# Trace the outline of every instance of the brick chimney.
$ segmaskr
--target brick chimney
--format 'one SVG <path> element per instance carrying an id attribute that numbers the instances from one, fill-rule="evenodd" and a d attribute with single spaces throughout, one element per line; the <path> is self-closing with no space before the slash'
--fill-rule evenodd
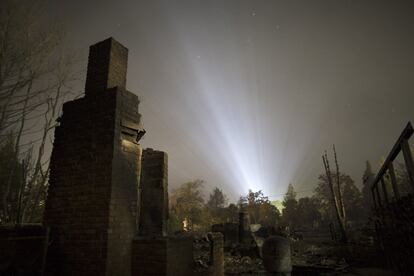
<path id="1" fill-rule="evenodd" d="M 85 91 L 86 96 L 87 96 L 102 92 L 111 88 L 117 87 L 125 89 L 126 85 L 127 66 L 128 56 L 128 49 L 112 38 L 110 38 L 90 46 Z"/>
<path id="2" fill-rule="evenodd" d="M 56 127 L 52 154 L 48 193 L 45 207 L 44 224 L 51 229 L 51 244 L 48 251 L 46 270 L 46 275 L 131 275 L 131 242 L 137 231 L 137 207 L 141 160 L 141 148 L 138 142 L 140 119 L 138 108 L 139 101 L 137 95 L 125 90 L 128 50 L 114 39 L 110 38 L 90 47 L 85 97 L 64 103 L 60 125 Z"/>

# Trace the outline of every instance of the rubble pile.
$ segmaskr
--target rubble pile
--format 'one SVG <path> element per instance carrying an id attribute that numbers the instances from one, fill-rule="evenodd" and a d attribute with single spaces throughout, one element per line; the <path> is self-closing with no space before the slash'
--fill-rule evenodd
<path id="1" fill-rule="evenodd" d="M 204 236 L 195 236 L 193 242 L 193 254 L 195 262 L 195 271 L 202 271 L 207 269 L 210 263 L 210 242 L 207 235 L 202 235 Z"/>
<path id="2" fill-rule="evenodd" d="M 264 271 L 262 260 L 258 255 L 257 248 L 249 247 L 245 245 L 235 245 L 227 248 L 224 254 L 225 270 L 225 275 L 262 275 Z M 195 271 L 201 272 L 207 269 L 210 264 L 210 242 L 207 235 L 203 235 L 201 236 L 195 236 L 193 242 L 195 266 L 196 265 Z"/>
<path id="3" fill-rule="evenodd" d="M 229 254 L 225 254 L 225 271 L 226 275 L 264 275 L 265 272 L 261 258 L 252 258 L 248 256 L 242 256 L 238 255 L 234 256 Z"/>
<path id="4" fill-rule="evenodd" d="M 347 270 L 349 266 L 345 259 L 331 254 L 332 252 L 331 248 L 327 245 L 322 246 L 318 246 L 305 243 L 301 241 L 292 242 L 292 250 L 293 248 L 292 257 L 293 270 L 296 275 L 335 275 L 335 273 L 343 272 Z"/>

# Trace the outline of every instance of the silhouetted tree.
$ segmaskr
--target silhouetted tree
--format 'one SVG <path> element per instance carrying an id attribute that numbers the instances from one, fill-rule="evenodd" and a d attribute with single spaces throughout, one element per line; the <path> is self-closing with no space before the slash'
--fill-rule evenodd
<path id="1" fill-rule="evenodd" d="M 22 164 L 19 160 L 18 154 L 15 150 L 14 143 L 14 137 L 10 134 L 0 146 L 0 189 L 3 193 L 2 202 L 3 204 L 0 205 L 0 223 L 9 222 L 16 219 L 17 215 L 20 190 L 23 180 L 23 168 Z M 6 186 L 8 182 L 13 185 Z"/>
<path id="2" fill-rule="evenodd" d="M 288 187 L 287 193 L 285 194 L 284 199 L 282 204 L 284 206 L 282 214 L 283 214 L 282 218 L 284 223 L 289 226 L 291 227 L 296 225 L 297 220 L 298 202 L 296 198 L 297 194 L 292 184 L 290 183 Z"/>
<path id="3" fill-rule="evenodd" d="M 202 196 L 202 189 L 204 181 L 198 179 L 193 181 L 182 184 L 181 186 L 173 191 L 170 196 L 170 202 L 171 206 L 170 211 L 172 213 L 172 217 L 176 218 L 179 222 L 183 223 L 186 220 L 187 226 L 187 230 L 191 231 L 194 230 L 194 225 L 202 223 L 203 219 L 203 214 L 204 200 Z"/>
<path id="4" fill-rule="evenodd" d="M 364 205 L 362 193 L 356 186 L 354 182 L 350 176 L 342 173 L 341 172 L 339 177 L 341 185 L 340 186 L 342 190 L 344 204 L 347 213 L 347 217 L 349 221 L 362 221 L 365 217 L 363 203 Z M 319 182 L 315 190 L 314 197 L 320 201 L 320 209 L 322 220 L 326 223 L 333 220 L 335 216 L 335 211 L 332 205 L 332 199 L 331 192 L 328 186 L 328 181 L 326 175 L 319 175 Z M 334 193 L 337 193 L 337 188 L 334 188 Z"/>
<path id="5" fill-rule="evenodd" d="M 321 214 L 319 210 L 320 206 L 320 203 L 318 199 L 314 197 L 304 197 L 299 199 L 297 204 L 296 219 L 297 224 L 296 226 L 315 228 L 319 227 L 319 224 L 321 220 Z"/>
<path id="6" fill-rule="evenodd" d="M 238 221 L 238 217 L 239 209 L 236 204 L 232 203 L 231 203 L 224 209 L 225 215 L 225 222 L 230 222 L 237 223 Z"/>
<path id="7" fill-rule="evenodd" d="M 280 218 L 280 213 L 277 208 L 273 205 L 271 203 L 267 196 L 264 196 L 263 192 L 260 190 L 256 192 L 249 190 L 248 194 L 244 197 L 240 197 L 239 201 L 239 205 L 243 207 L 248 212 L 250 219 L 251 224 L 261 224 L 265 226 L 275 226 Z"/>
<path id="8" fill-rule="evenodd" d="M 210 224 L 220 223 L 226 221 L 226 215 L 227 215 L 224 209 L 226 204 L 228 200 L 226 195 L 223 194 L 222 190 L 216 187 L 210 195 L 208 200 L 206 204 L 206 208 L 209 216 L 210 222 Z"/>
<path id="9" fill-rule="evenodd" d="M 46 24 L 42 19 L 42 6 L 39 1 L 19 1 L 9 0 L 0 2 L 0 145 L 5 142 L 5 138 L 11 135 L 13 139 L 13 150 L 18 158 L 17 162 L 10 160 L 6 174 L 0 184 L 1 209 L 0 218 L 0 223 L 28 221 L 41 221 L 44 197 L 46 193 L 49 170 L 49 156 L 45 154 L 45 147 L 51 140 L 52 131 L 60 112 L 62 103 L 72 92 L 71 84 L 78 79 L 73 67 L 75 63 L 74 56 L 66 54 L 62 47 L 62 33 L 56 24 Z M 18 170 L 23 170 L 20 183 L 14 182 L 15 176 Z M 15 190 L 19 185 L 18 198 L 13 197 L 10 193 Z M 10 206 L 17 206 L 18 210 L 15 216 L 8 213 L 13 211 Z"/>
<path id="10" fill-rule="evenodd" d="M 348 221 L 357 222 L 361 221 L 366 218 L 365 217 L 365 212 L 363 204 L 363 197 L 361 192 L 356 186 L 353 182 L 348 182 L 344 185 L 343 190 L 344 204 L 345 204 L 348 216 L 347 215 Z"/>

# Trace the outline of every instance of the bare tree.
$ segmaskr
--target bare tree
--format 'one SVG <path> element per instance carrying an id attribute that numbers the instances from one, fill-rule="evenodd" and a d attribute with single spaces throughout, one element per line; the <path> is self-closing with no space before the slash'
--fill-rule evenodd
<path id="1" fill-rule="evenodd" d="M 38 1 L 28 1 L 20 2 L 7 0 L 0 3 L 0 42 L 1 40 L 0 52 L 0 135 L 20 122 L 23 115 L 27 116 L 43 104 L 38 102 L 38 95 L 48 90 L 44 87 L 37 89 L 35 82 L 45 77 L 50 70 L 49 61 L 52 54 L 61 40 L 61 33 L 55 29 L 45 28 L 39 18 L 41 10 L 41 6 Z"/>
<path id="2" fill-rule="evenodd" d="M 322 157 L 325 170 L 327 178 L 327 181 L 332 198 L 332 203 L 334 206 L 335 216 L 336 216 L 341 233 L 341 242 L 347 242 L 346 224 L 345 217 L 345 211 L 343 202 L 341 189 L 339 177 L 339 168 L 337 160 L 335 147 L 334 145 L 334 149 L 335 161 L 336 165 L 337 185 L 338 195 L 336 195 L 333 182 L 329 161 L 326 150 Z"/>
<path id="3" fill-rule="evenodd" d="M 73 97 L 72 84 L 78 80 L 77 74 L 75 70 L 76 58 L 72 55 L 68 55 L 62 46 L 63 36 L 59 28 L 51 27 L 46 27 L 41 18 L 42 7 L 38 1 L 28 1 L 20 2 L 8 0 L 0 3 L 0 147 L 3 143 L 3 138 L 12 135 L 14 139 L 14 151 L 17 156 L 17 161 L 11 164 L 7 177 L 3 177 L 0 186 L 1 204 L 0 211 L 0 223 L 28 221 L 32 221 L 42 204 L 46 191 L 49 172 L 49 158 L 45 152 L 45 148 L 51 141 L 52 130 L 56 123 L 56 119 L 59 115 L 63 101 L 69 97 Z M 10 193 L 15 190 L 14 177 L 16 173 L 21 176 L 19 183 L 17 202 L 10 203 L 11 198 Z M 55 26 L 55 23 L 47 26 Z"/>
<path id="4" fill-rule="evenodd" d="M 342 220 L 344 221 L 344 225 L 346 225 L 346 212 L 343 197 L 343 190 L 341 186 L 340 176 L 339 167 L 338 163 L 336 150 L 335 145 L 333 145 L 333 149 L 335 162 L 336 168 L 336 179 L 337 185 L 338 201 L 341 213 Z"/>

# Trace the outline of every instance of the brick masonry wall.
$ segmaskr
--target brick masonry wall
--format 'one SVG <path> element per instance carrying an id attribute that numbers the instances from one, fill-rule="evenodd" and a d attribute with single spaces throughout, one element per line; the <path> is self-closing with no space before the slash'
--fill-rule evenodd
<path id="1" fill-rule="evenodd" d="M 114 129 L 115 121 L 116 91 L 112 90 L 97 97 L 83 98 L 64 104 L 60 126 L 56 127 L 54 145 L 51 160 L 51 167 L 48 194 L 45 209 L 44 224 L 51 227 L 51 237 L 53 242 L 49 251 L 48 262 L 48 275 L 105 275 L 107 252 L 107 238 L 109 222 L 109 209 L 111 197 L 112 162 L 113 158 L 115 133 Z"/>
<path id="2" fill-rule="evenodd" d="M 131 124 L 138 125 L 140 116 L 138 112 L 138 97 L 130 92 L 118 88 L 117 97 L 114 143 L 114 148 L 112 164 L 112 175 L 111 196 L 109 214 L 108 237 L 107 275 L 130 275 L 131 262 L 131 242 L 137 231 L 138 188 L 140 176 L 141 153 L 142 151 L 140 145 L 135 141 L 134 137 L 124 134 L 121 122 L 127 121 Z"/>
<path id="3" fill-rule="evenodd" d="M 168 242 L 166 237 L 138 237 L 133 240 L 132 247 L 132 276 L 158 276 L 167 275 L 167 250 Z"/>
<path id="4" fill-rule="evenodd" d="M 137 96 L 125 90 L 127 49 L 112 39 L 109 39 L 92 46 L 89 58 L 86 97 L 64 104 L 60 125 L 56 128 L 54 146 L 52 153 L 48 195 L 45 208 L 44 224 L 51 227 L 52 244 L 49 251 L 47 263 L 47 275 L 131 275 L 131 242 L 136 232 L 136 222 L 141 149 L 130 129 L 126 130 L 122 123 L 126 122 L 130 126 L 137 126 L 141 123 L 138 108 L 139 101 Z M 106 89 L 113 86 L 117 87 Z"/>
<path id="5" fill-rule="evenodd" d="M 65 104 L 61 125 L 56 128 L 54 149 L 52 154 L 50 184 L 45 213 L 45 224 L 51 226 L 55 242 L 51 262 L 60 265 L 61 271 L 71 271 L 81 275 L 101 274 L 107 272 L 111 275 L 129 275 L 131 241 L 136 232 L 136 219 L 138 184 L 140 172 L 140 146 L 128 137 L 124 137 L 122 133 L 121 120 L 135 118 L 134 122 L 139 124 L 139 117 L 137 108 L 138 98 L 130 92 L 118 89 L 111 89 L 96 97 L 88 97 Z"/>
<path id="6" fill-rule="evenodd" d="M 139 235 L 146 236 L 165 236 L 167 232 L 168 206 L 168 165 L 167 154 L 163 152 L 150 149 L 143 150 L 141 166 L 142 166 L 141 177 L 141 203 L 139 229 Z"/>
<path id="7" fill-rule="evenodd" d="M 85 87 L 85 95 L 92 95 L 97 93 L 101 93 L 107 89 L 117 87 L 123 89 L 126 87 L 127 64 L 128 56 L 128 49 L 113 39 L 110 38 L 93 45 L 90 48 L 88 63 L 87 75 Z"/>
<path id="8" fill-rule="evenodd" d="M 160 276 L 164 275 L 169 276 L 189 276 L 193 275 L 194 262 L 193 259 L 193 250 L 192 237 L 145 237 L 141 236 L 134 239 L 132 247 L 132 276 Z"/>

